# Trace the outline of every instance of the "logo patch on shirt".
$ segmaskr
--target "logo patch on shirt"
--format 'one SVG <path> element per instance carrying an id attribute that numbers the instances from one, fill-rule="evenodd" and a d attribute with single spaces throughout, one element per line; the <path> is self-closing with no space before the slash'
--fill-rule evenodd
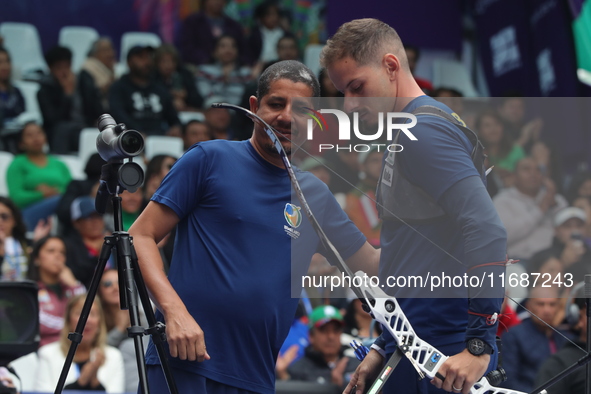
<path id="1" fill-rule="evenodd" d="M 287 203 L 284 209 L 284 216 L 287 222 L 291 227 L 296 228 L 300 226 L 302 219 L 301 208 L 293 204 Z"/>
<path id="2" fill-rule="evenodd" d="M 295 228 L 299 227 L 302 221 L 301 207 L 299 207 L 293 204 L 287 203 L 284 209 L 284 216 L 289 226 L 284 225 L 284 230 L 291 238 L 296 239 L 300 236 L 300 232 L 295 230 Z"/>

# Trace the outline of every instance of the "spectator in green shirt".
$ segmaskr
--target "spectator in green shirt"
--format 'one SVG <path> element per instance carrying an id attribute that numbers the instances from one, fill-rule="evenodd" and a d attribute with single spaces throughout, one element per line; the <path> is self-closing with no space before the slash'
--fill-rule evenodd
<path id="1" fill-rule="evenodd" d="M 10 197 L 22 211 L 24 220 L 28 230 L 32 231 L 40 220 L 45 219 L 53 214 L 58 204 L 62 194 L 71 180 L 71 175 L 66 165 L 54 156 L 46 154 L 44 150 L 47 141 L 45 132 L 40 126 L 34 123 L 27 123 L 19 135 L 18 148 L 22 153 L 17 155 L 9 166 L 7 172 L 7 183 Z"/>

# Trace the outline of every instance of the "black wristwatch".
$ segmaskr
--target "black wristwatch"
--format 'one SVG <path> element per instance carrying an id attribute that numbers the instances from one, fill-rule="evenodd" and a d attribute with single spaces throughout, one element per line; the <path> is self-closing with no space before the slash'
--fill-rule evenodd
<path id="1" fill-rule="evenodd" d="M 476 356 L 480 356 L 486 354 L 491 354 L 495 351 L 493 348 L 481 339 L 477 338 L 470 338 L 466 343 L 466 348 L 472 355 Z"/>

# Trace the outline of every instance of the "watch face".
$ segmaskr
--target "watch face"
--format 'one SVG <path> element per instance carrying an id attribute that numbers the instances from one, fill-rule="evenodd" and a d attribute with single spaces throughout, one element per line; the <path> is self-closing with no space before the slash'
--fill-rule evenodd
<path id="1" fill-rule="evenodd" d="M 483 353 L 484 351 L 484 343 L 481 339 L 474 338 L 469 341 L 468 346 L 468 350 L 474 355 L 479 355 Z"/>

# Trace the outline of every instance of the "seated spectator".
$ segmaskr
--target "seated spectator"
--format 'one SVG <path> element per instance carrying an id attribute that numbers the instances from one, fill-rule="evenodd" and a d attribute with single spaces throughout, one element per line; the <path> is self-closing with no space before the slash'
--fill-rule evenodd
<path id="1" fill-rule="evenodd" d="M 195 78 L 192 73 L 181 64 L 178 53 L 175 47 L 169 44 L 165 44 L 156 49 L 155 54 L 155 62 L 156 80 L 168 88 L 170 94 L 173 98 L 174 107 L 178 111 L 195 111 L 203 107 L 203 99 L 197 90 Z"/>
<path id="2" fill-rule="evenodd" d="M 232 118 L 230 113 L 228 109 L 224 108 L 207 108 L 205 112 L 205 122 L 212 135 L 213 139 L 232 139 L 234 136 L 233 130 L 230 127 Z M 251 124 L 250 132 L 249 137 L 252 133 L 252 121 Z"/>
<path id="3" fill-rule="evenodd" d="M 86 124 L 93 127 L 98 117 L 108 111 L 108 91 L 115 79 L 114 68 L 116 61 L 115 52 L 111 40 L 107 37 L 101 37 L 92 44 L 88 57 L 83 64 L 78 77 L 79 90 L 81 95 Z"/>
<path id="4" fill-rule="evenodd" d="M 11 83 L 11 74 L 12 68 L 10 56 L 7 50 L 0 46 L 0 130 L 5 127 L 5 123 L 9 122 L 20 114 L 25 111 L 25 102 L 22 94 L 18 88 Z"/>
<path id="5" fill-rule="evenodd" d="M 498 114 L 492 111 L 485 111 L 478 116 L 475 126 L 479 137 L 485 148 L 485 153 L 488 158 L 488 166 L 495 166 L 491 174 L 495 179 L 498 184 L 499 189 L 512 186 L 513 182 L 513 174 L 517 162 L 526 156 L 521 146 L 513 141 L 509 135 L 504 130 L 504 125 L 502 120 Z"/>
<path id="6" fill-rule="evenodd" d="M 413 46 L 409 45 L 404 46 L 410 70 L 420 88 L 426 93 L 429 94 L 434 88 L 431 82 L 425 79 L 416 77 L 415 72 L 416 66 L 420 57 L 420 51 L 418 47 Z"/>
<path id="7" fill-rule="evenodd" d="M 28 279 L 35 281 L 38 286 L 40 337 L 40 346 L 59 340 L 60 332 L 63 328 L 66 307 L 68 300 L 74 296 L 85 292 L 84 286 L 75 278 L 70 269 L 66 265 L 66 247 L 64 242 L 60 237 L 48 236 L 41 239 L 35 243 L 30 258 L 30 268 L 28 274 Z"/>
<path id="8" fill-rule="evenodd" d="M 241 66 L 239 62 L 239 53 L 236 41 L 232 36 L 224 35 L 217 39 L 213 55 L 215 61 L 211 64 L 205 64 L 199 66 L 197 74 L 197 85 L 199 92 L 204 99 L 206 108 L 212 103 L 217 102 L 223 102 L 238 105 L 245 89 L 245 85 L 251 78 L 251 71 L 249 67 Z"/>
<path id="9" fill-rule="evenodd" d="M 227 35 L 233 37 L 240 49 L 242 63 L 249 64 L 249 60 L 246 52 L 246 48 L 243 30 L 242 26 L 238 22 L 224 14 L 224 8 L 226 4 L 226 0 L 200 0 L 200 11 L 189 16 L 183 21 L 179 35 L 179 46 L 182 57 L 185 62 L 195 65 L 199 65 L 209 63 L 212 59 L 214 51 L 215 42 L 223 35 Z"/>
<path id="10" fill-rule="evenodd" d="M 356 358 L 347 356 L 344 353 L 347 347 L 341 345 L 341 336 L 344 324 L 342 316 L 338 310 L 332 306 L 318 306 L 310 316 L 310 324 L 309 336 L 310 344 L 305 350 L 305 356 L 289 366 L 286 373 L 282 372 L 277 376 L 281 379 L 290 378 L 296 380 L 336 385 L 339 389 L 344 389 L 348 383 L 359 362 Z"/>
<path id="11" fill-rule="evenodd" d="M 505 129 L 509 136 L 528 153 L 530 152 L 532 145 L 540 139 L 541 133 L 543 126 L 543 121 L 540 117 L 527 122 L 525 120 L 525 99 L 516 92 L 512 92 L 502 99 L 498 108 L 498 112 L 505 123 Z"/>
<path id="12" fill-rule="evenodd" d="M 541 172 L 535 161 L 530 158 L 523 158 L 516 165 L 514 186 L 503 190 L 492 199 L 502 221 L 506 228 L 508 239 L 508 251 L 509 257 L 517 259 L 528 259 L 535 253 L 550 246 L 552 242 L 554 227 L 553 219 L 556 212 L 567 206 L 565 199 L 556 193 L 556 188 L 551 180 L 542 176 Z"/>
<path id="13" fill-rule="evenodd" d="M 109 105 L 112 116 L 120 123 L 124 123 L 128 129 L 134 129 L 146 135 L 161 135 L 166 134 L 180 136 L 180 124 L 172 97 L 165 87 L 151 78 L 153 74 L 153 48 L 136 46 L 129 50 L 127 57 L 127 63 L 130 71 L 112 84 L 109 94 Z"/>
<path id="14" fill-rule="evenodd" d="M 71 207 L 72 203 L 77 197 L 88 196 L 95 198 L 98 190 L 102 166 L 106 163 L 97 152 L 89 157 L 84 170 L 86 177 L 84 180 L 72 180 L 69 184 L 60 201 L 56 212 L 61 226 L 60 233 L 64 236 L 68 236 L 73 230 L 71 216 Z"/>
<path id="15" fill-rule="evenodd" d="M 18 137 L 18 147 L 22 153 L 16 156 L 9 166 L 7 172 L 7 184 L 10 197 L 22 211 L 23 217 L 28 230 L 32 231 L 40 220 L 45 219 L 54 213 L 59 203 L 61 196 L 72 178 L 67 166 L 57 158 L 44 152 L 44 147 L 46 143 L 46 135 L 43 129 L 35 123 L 27 123 Z"/>
<path id="16" fill-rule="evenodd" d="M 348 343 L 355 339 L 369 348 L 370 346 L 381 333 L 381 325 L 375 321 L 372 316 L 363 310 L 361 301 L 357 298 L 353 298 L 348 305 L 344 317 L 344 335 L 349 337 L 341 342 Z"/>
<path id="17" fill-rule="evenodd" d="M 26 236 L 26 226 L 24 222 L 20 211 L 11 199 L 0 196 L 0 280 L 9 281 L 19 281 L 24 280 L 27 276 L 29 261 L 29 241 Z M 35 228 L 33 238 L 34 242 L 48 235 L 51 228 L 51 221 L 44 222 L 40 221 Z"/>
<path id="18" fill-rule="evenodd" d="M 575 199 L 571 205 L 582 210 L 586 213 L 587 218 L 585 222 L 584 237 L 585 241 L 588 246 L 591 246 L 591 197 L 586 197 L 582 196 Z"/>
<path id="19" fill-rule="evenodd" d="M 360 168 L 362 174 L 362 178 L 360 182 L 346 194 L 346 198 L 345 211 L 351 220 L 366 237 L 368 242 L 373 246 L 378 248 L 380 244 L 380 236 L 381 222 L 379 218 L 375 202 L 376 198 L 375 192 L 381 173 L 382 160 L 384 153 L 374 149 L 367 152 L 363 152 L 358 155 Z"/>
<path id="20" fill-rule="evenodd" d="M 130 319 L 130 311 L 121 309 L 118 277 L 118 271 L 115 269 L 107 269 L 102 275 L 98 293 L 105 316 L 107 332 L 107 344 L 117 348 L 121 351 L 123 359 L 125 371 L 125 392 L 132 392 L 137 390 L 139 379 L 135 354 L 134 339 L 128 336 L 127 328 L 131 326 Z M 147 323 L 143 308 L 139 303 L 140 321 L 140 325 L 147 328 Z M 148 340 L 144 337 L 143 341 L 144 347 L 147 349 Z"/>
<path id="21" fill-rule="evenodd" d="M 507 381 L 501 386 L 524 392 L 530 392 L 534 387 L 535 377 L 539 369 L 546 359 L 557 352 L 566 343 L 565 338 L 552 329 L 553 319 L 559 308 L 558 290 L 554 287 L 535 287 L 530 290 L 530 296 L 526 303 L 526 307 L 535 315 L 522 321 L 519 325 L 512 327 L 503 337 L 503 366 L 507 375 Z"/>
<path id="22" fill-rule="evenodd" d="M 104 241 L 104 237 L 108 234 L 105 228 L 103 217 L 96 212 L 94 198 L 87 196 L 83 196 L 74 200 L 71 207 L 71 217 L 74 229 L 77 230 L 68 235 L 65 239 L 68 251 L 67 256 L 67 263 L 76 278 L 86 286 L 89 286 L 97 264 L 100 251 Z M 108 261 L 106 267 L 111 268 L 115 267 L 112 255 Z"/>
<path id="23" fill-rule="evenodd" d="M 86 126 L 93 126 L 96 119 L 90 119 L 88 124 L 84 116 L 82 101 L 80 93 L 77 89 L 76 77 L 71 68 L 72 52 L 67 47 L 55 46 L 44 55 L 51 74 L 42 80 L 37 96 L 44 123 L 44 127 L 47 132 L 52 152 L 59 154 L 66 154 L 78 150 L 80 131 Z"/>
<path id="24" fill-rule="evenodd" d="M 26 236 L 26 226 L 22 219 L 22 215 L 14 203 L 8 198 L 0 196 L 0 280 L 7 281 L 18 281 L 23 280 L 26 276 L 28 268 L 28 244 Z"/>
<path id="25" fill-rule="evenodd" d="M 269 0 L 262 3 L 256 7 L 255 12 L 256 25 L 252 29 L 248 41 L 249 49 L 253 60 L 263 64 L 272 61 L 278 60 L 277 45 L 278 41 L 285 35 L 285 31 L 280 25 L 280 10 L 276 1 Z"/>
<path id="26" fill-rule="evenodd" d="M 207 125 L 201 121 L 195 120 L 190 120 L 187 124 L 183 126 L 182 133 L 183 142 L 184 146 L 184 150 L 187 150 L 196 143 L 211 140 L 212 136 Z"/>
<path id="27" fill-rule="evenodd" d="M 564 272 L 573 274 L 575 282 L 583 281 L 584 275 L 591 272 L 591 249 L 584 241 L 583 235 L 585 228 L 586 213 L 579 208 L 569 207 L 558 212 L 554 217 L 555 235 L 552 245 L 549 250 L 557 256 L 562 263 Z"/>
<path id="28" fill-rule="evenodd" d="M 144 199 L 146 202 L 150 200 L 152 196 L 159 186 L 163 179 L 168 173 L 176 161 L 176 157 L 168 155 L 156 155 L 149 162 L 146 169 L 144 187 L 143 189 L 144 193 Z"/>
<path id="29" fill-rule="evenodd" d="M 78 346 L 65 382 L 64 390 L 98 390 L 110 393 L 123 393 L 125 388 L 123 359 L 119 350 L 106 344 L 106 331 L 104 315 L 99 301 L 95 298 L 88 317 L 81 342 Z M 65 324 L 58 341 L 44 346 L 39 349 L 39 363 L 35 391 L 44 392 L 49 392 L 55 389 L 71 343 L 67 334 L 74 331 L 81 314 L 86 294 L 81 294 L 70 299 L 67 305 L 65 313 Z"/>
<path id="30" fill-rule="evenodd" d="M 578 333 L 574 343 L 568 342 L 558 351 L 545 360 L 538 372 L 535 381 L 534 387 L 538 387 L 556 376 L 579 361 L 587 353 L 582 350 L 586 348 L 587 338 L 587 330 L 586 303 L 584 298 L 576 298 L 573 303 L 577 306 L 578 312 L 578 316 L 573 316 L 573 320 L 569 322 L 570 327 L 574 332 Z M 545 390 L 549 394 L 583 394 L 585 391 L 585 383 L 586 375 L 585 368 L 579 368 L 567 377 L 560 380 Z"/>
<path id="31" fill-rule="evenodd" d="M 125 189 L 120 195 L 121 199 L 121 210 L 123 226 L 123 231 L 128 231 L 128 230 L 139 215 L 143 209 L 143 194 L 142 187 L 139 187 L 136 192 L 132 193 Z"/>

